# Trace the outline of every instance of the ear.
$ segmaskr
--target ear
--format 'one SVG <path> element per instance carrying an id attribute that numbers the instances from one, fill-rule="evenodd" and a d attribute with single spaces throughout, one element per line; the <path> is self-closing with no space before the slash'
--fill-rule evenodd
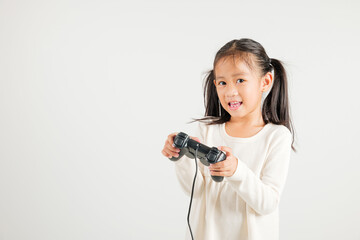
<path id="1" fill-rule="evenodd" d="M 266 92 L 267 91 L 271 88 L 273 81 L 273 74 L 270 72 L 268 72 L 262 79 L 261 84 L 261 88 L 262 92 Z"/>
<path id="2" fill-rule="evenodd" d="M 214 78 L 213 82 L 216 88 L 216 80 Z"/>

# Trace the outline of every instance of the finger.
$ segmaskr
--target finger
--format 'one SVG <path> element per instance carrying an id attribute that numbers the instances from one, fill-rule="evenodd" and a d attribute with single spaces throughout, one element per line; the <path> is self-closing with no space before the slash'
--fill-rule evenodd
<path id="1" fill-rule="evenodd" d="M 171 146 L 168 144 L 167 143 L 164 147 L 164 151 L 173 155 L 175 154 L 179 154 L 180 150 L 180 149 L 175 148 Z"/>
<path id="2" fill-rule="evenodd" d="M 174 146 L 174 138 L 177 134 L 178 133 L 173 133 L 169 135 L 165 142 L 165 145 L 169 145 L 172 149 L 172 151 L 176 151 L 176 149 L 179 149 Z"/>
<path id="3" fill-rule="evenodd" d="M 210 169 L 213 170 L 218 170 L 223 168 L 224 166 L 224 165 L 223 161 L 213 164 L 210 164 Z"/>
<path id="4" fill-rule="evenodd" d="M 211 172 L 211 176 L 223 176 L 224 173 L 220 172 Z"/>
<path id="5" fill-rule="evenodd" d="M 166 141 L 164 148 L 168 149 L 174 152 L 180 152 L 180 149 L 175 147 L 168 141 Z"/>
<path id="6" fill-rule="evenodd" d="M 161 152 L 163 156 L 168 157 L 166 158 L 171 158 L 171 155 L 169 154 L 164 150 L 161 151 Z"/>
<path id="7" fill-rule="evenodd" d="M 167 149 L 163 149 L 162 153 L 163 153 L 164 156 L 170 158 L 175 157 L 179 157 L 179 154 L 175 152 L 173 152 Z"/>
<path id="8" fill-rule="evenodd" d="M 165 148 L 171 151 L 172 152 L 178 152 L 176 153 L 180 152 L 180 149 L 172 146 L 168 141 L 167 141 L 164 147 Z"/>
<path id="9" fill-rule="evenodd" d="M 218 162 L 214 164 L 210 164 L 209 168 L 212 169 L 216 170 L 223 169 L 227 170 L 232 168 L 234 157 L 232 156 L 230 156 L 225 159 L 225 160 Z"/>
<path id="10" fill-rule="evenodd" d="M 226 156 L 228 156 L 232 155 L 232 149 L 228 147 L 224 146 L 221 146 L 218 148 L 226 153 Z"/>
<path id="11" fill-rule="evenodd" d="M 226 165 L 228 164 L 224 165 L 221 167 L 214 167 L 210 166 L 209 169 L 211 171 L 228 171 L 232 169 L 232 166 L 230 165 Z"/>
<path id="12" fill-rule="evenodd" d="M 222 176 L 220 172 L 210 172 L 211 176 Z"/>
<path id="13" fill-rule="evenodd" d="M 229 176 L 230 175 L 230 171 L 212 171 L 210 172 L 211 176 Z"/>
<path id="14" fill-rule="evenodd" d="M 172 156 L 178 157 L 179 156 L 179 152 L 172 151 L 168 149 L 165 148 L 164 151 Z"/>
<path id="15" fill-rule="evenodd" d="M 174 141 L 174 137 L 179 133 L 177 132 L 173 133 L 170 134 L 170 136 L 169 134 L 167 139 L 171 146 L 172 144 L 173 146 Z"/>

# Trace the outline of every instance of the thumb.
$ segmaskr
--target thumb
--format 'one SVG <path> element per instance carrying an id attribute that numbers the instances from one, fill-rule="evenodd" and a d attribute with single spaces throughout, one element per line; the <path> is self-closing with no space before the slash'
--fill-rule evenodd
<path id="1" fill-rule="evenodd" d="M 224 146 L 220 146 L 219 149 L 220 150 L 224 151 L 226 154 L 226 156 L 228 156 L 232 155 L 232 149 L 228 147 Z"/>

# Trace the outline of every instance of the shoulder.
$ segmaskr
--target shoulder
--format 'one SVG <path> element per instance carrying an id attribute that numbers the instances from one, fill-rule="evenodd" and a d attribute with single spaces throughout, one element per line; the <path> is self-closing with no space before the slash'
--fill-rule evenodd
<path id="1" fill-rule="evenodd" d="M 203 120 L 198 122 L 198 132 L 197 132 L 199 136 L 202 141 L 204 140 L 213 133 L 214 129 L 218 128 L 219 126 L 219 124 L 211 124 L 212 121 L 210 120 Z"/>
<path id="2" fill-rule="evenodd" d="M 208 129 L 208 128 L 212 126 L 211 124 L 210 126 L 211 121 L 209 120 L 201 120 L 203 121 L 198 121 L 198 128 L 204 131 Z"/>
<path id="3" fill-rule="evenodd" d="M 211 124 L 213 121 L 210 119 L 206 119 L 208 120 L 204 120 L 198 121 L 198 127 L 201 129 L 206 130 L 210 128 L 213 128 L 219 125 L 220 124 Z"/>
<path id="4" fill-rule="evenodd" d="M 287 127 L 283 125 L 272 124 L 271 129 L 267 143 L 268 144 L 267 157 L 265 158 L 271 159 L 273 160 L 267 160 L 268 162 L 270 161 L 274 162 L 274 159 L 278 159 L 279 161 L 287 159 L 291 158 L 290 157 L 292 142 L 292 133 Z"/>
<path id="5" fill-rule="evenodd" d="M 292 141 L 292 134 L 290 130 L 285 126 L 272 123 L 268 123 L 270 128 L 269 135 L 271 135 L 272 141 L 275 142 L 279 141 L 282 142 L 287 142 L 287 143 Z"/>

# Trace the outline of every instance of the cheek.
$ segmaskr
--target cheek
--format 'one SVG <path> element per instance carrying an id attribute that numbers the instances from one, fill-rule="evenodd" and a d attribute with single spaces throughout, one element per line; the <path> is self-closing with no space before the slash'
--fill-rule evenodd
<path id="1" fill-rule="evenodd" d="M 259 90 L 258 88 L 254 87 L 252 88 L 247 88 L 243 93 L 244 98 L 246 99 L 248 103 L 256 103 L 260 97 L 261 100 L 262 93 Z"/>
<path id="2" fill-rule="evenodd" d="M 220 100 L 220 102 L 223 98 L 224 100 L 224 92 L 220 89 L 218 88 L 216 89 L 218 97 Z"/>
<path id="3" fill-rule="evenodd" d="M 219 99 L 222 106 L 225 107 L 225 103 L 226 104 L 224 91 L 222 91 L 218 89 L 217 90 L 217 94 Z"/>

